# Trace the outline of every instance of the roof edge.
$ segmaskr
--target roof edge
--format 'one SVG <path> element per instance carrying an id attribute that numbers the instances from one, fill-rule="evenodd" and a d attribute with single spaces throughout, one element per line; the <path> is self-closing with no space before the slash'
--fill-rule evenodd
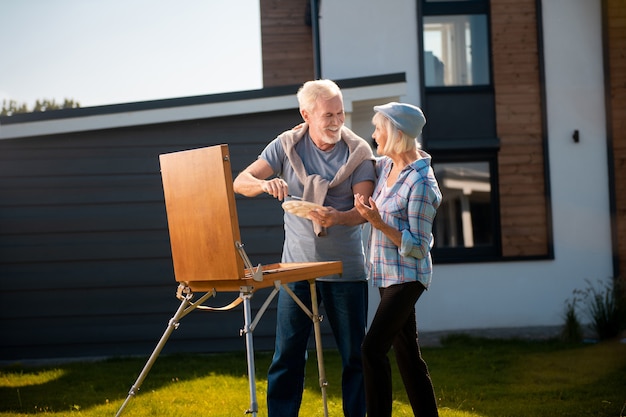
<path id="1" fill-rule="evenodd" d="M 49 135 L 82 131 L 88 131 L 199 119 L 230 116 L 298 108 L 296 93 L 300 85 L 291 85 L 261 89 L 229 93 L 122 104 L 58 110 L 36 113 L 19 114 L 0 118 L 0 140 Z M 336 81 L 343 91 L 346 112 L 351 112 L 353 101 L 383 97 L 404 95 L 406 91 L 406 79 L 404 73 L 391 74 L 340 80 Z"/>
<path id="2" fill-rule="evenodd" d="M 255 90 L 249 90 L 224 93 L 154 100 L 95 106 L 81 108 L 63 109 L 40 112 L 20 113 L 9 116 L 0 116 L 0 125 L 6 125 L 39 121 L 60 119 L 141 111 L 169 108 L 249 100 L 278 97 L 288 95 L 294 96 L 301 85 L 290 85 L 264 88 Z M 334 81 L 343 89 L 401 82 L 406 82 L 405 72 L 381 75 L 338 80 Z"/>

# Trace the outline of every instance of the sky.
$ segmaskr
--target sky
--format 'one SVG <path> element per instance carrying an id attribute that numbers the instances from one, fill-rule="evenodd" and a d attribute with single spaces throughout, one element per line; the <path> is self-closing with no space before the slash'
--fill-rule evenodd
<path id="1" fill-rule="evenodd" d="M 259 0 L 0 0 L 0 101 L 11 100 L 32 106 L 38 98 L 62 102 L 66 98 L 75 100 L 83 107 L 249 90 L 262 88 L 262 69 Z"/>

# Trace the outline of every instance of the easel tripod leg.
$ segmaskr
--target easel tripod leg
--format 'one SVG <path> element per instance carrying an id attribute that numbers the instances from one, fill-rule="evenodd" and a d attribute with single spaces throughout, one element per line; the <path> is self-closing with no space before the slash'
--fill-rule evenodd
<path id="1" fill-rule="evenodd" d="M 326 379 L 323 357 L 321 334 L 320 318 L 319 313 L 317 295 L 315 280 L 309 280 L 312 305 L 312 318 L 314 326 L 314 331 L 318 366 L 319 382 L 322 396 L 324 411 L 324 416 L 328 417 L 328 412 L 326 390 L 328 383 Z"/>
<path id="2" fill-rule="evenodd" d="M 283 288 L 309 317 L 313 321 L 317 358 L 318 364 L 319 380 L 322 396 L 324 411 L 324 416 L 328 417 L 326 390 L 328 383 L 326 379 L 323 358 L 321 332 L 321 328 L 320 324 L 321 320 L 319 313 L 316 287 L 314 278 L 313 280 L 309 280 L 312 310 L 311 312 L 307 307 L 287 285 L 283 285 Z"/>
<path id="3" fill-rule="evenodd" d="M 169 320 L 168 325 L 165 331 L 140 374 L 136 381 L 132 386 L 126 399 L 118 411 L 116 417 L 120 416 L 123 410 L 133 396 L 139 391 L 140 387 L 173 331 L 178 328 L 180 319 L 190 312 L 194 308 L 187 310 L 187 308 L 191 303 L 192 294 L 187 294 L 182 300 L 174 316 Z M 206 294 L 197 302 L 200 303 L 213 294 Z"/>
<path id="4" fill-rule="evenodd" d="M 252 320 L 250 298 L 251 300 L 251 294 L 242 292 L 240 295 L 243 299 L 244 317 L 244 327 L 242 331 L 245 337 L 247 358 L 248 375 L 250 398 L 250 407 L 246 412 L 246 414 L 250 414 L 254 417 L 256 417 L 258 412 L 258 405 L 256 393 L 255 370 L 253 339 L 253 335 L 251 326 Z"/>

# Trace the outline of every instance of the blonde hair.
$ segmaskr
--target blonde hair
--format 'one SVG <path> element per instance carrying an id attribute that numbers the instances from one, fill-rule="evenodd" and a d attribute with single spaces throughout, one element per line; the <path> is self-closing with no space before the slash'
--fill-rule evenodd
<path id="1" fill-rule="evenodd" d="M 406 134 L 395 126 L 383 113 L 376 112 L 372 119 L 372 124 L 377 125 L 384 131 L 387 137 L 387 141 L 382 149 L 378 152 L 385 155 L 396 154 L 400 154 L 422 148 L 417 140 L 417 139 Z"/>
<path id="2" fill-rule="evenodd" d="M 297 93 L 297 97 L 300 110 L 306 110 L 307 112 L 311 112 L 315 109 L 317 98 L 330 99 L 338 96 L 342 98 L 342 94 L 340 89 L 335 82 L 328 79 L 323 79 L 321 80 L 308 81 L 301 86 Z"/>

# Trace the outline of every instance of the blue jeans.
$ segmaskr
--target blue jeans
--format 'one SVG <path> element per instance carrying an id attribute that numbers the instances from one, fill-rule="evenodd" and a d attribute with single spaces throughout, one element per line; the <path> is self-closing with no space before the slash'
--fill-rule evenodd
<path id="1" fill-rule="evenodd" d="M 324 305 L 325 313 L 324 319 L 328 319 L 342 360 L 342 392 L 344 416 L 349 417 L 365 417 L 365 398 L 362 368 L 361 347 L 365 332 L 367 312 L 367 285 L 366 281 L 352 282 L 323 282 L 317 281 L 316 286 L 319 305 Z M 268 373 L 268 385 L 267 400 L 269 417 L 297 417 L 301 403 L 303 393 L 308 341 L 312 330 L 313 322 L 301 309 L 285 291 L 281 289 L 278 298 L 275 351 Z M 310 287 L 307 280 L 288 284 L 291 289 L 309 308 L 311 304 Z"/>

